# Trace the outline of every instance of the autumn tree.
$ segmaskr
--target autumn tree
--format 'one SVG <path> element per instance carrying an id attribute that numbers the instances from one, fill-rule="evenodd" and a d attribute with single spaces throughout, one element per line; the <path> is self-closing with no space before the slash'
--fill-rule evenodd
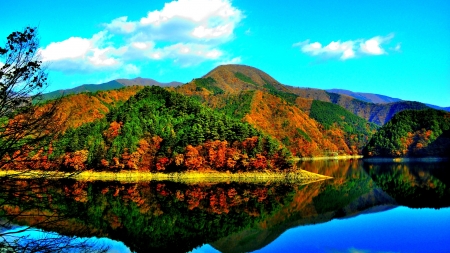
<path id="1" fill-rule="evenodd" d="M 37 166 L 43 168 L 42 163 L 46 161 L 46 154 L 51 153 L 51 141 L 53 136 L 58 133 L 59 120 L 56 113 L 59 99 L 42 105 L 40 97 L 47 84 L 47 74 L 39 57 L 39 41 L 37 29 L 32 27 L 28 27 L 22 30 L 11 33 L 7 38 L 6 45 L 0 48 L 0 170 L 10 169 L 26 171 Z M 12 229 L 15 225 L 11 223 L 27 214 L 31 210 L 43 210 L 42 205 L 45 201 L 37 201 L 20 210 L 15 210 L 26 199 L 30 199 L 42 196 L 41 191 L 45 190 L 49 182 L 49 175 L 43 174 L 33 179 L 33 183 L 23 185 L 18 181 L 17 174 L 0 176 L 0 247 L 3 252 L 67 252 L 74 250 L 89 252 L 91 250 L 84 240 L 75 240 L 69 237 L 61 237 L 54 235 L 34 241 L 25 234 L 33 228 L 25 226 L 18 229 Z M 56 218 L 61 219 L 70 217 L 56 217 L 43 214 L 41 223 L 51 223 Z"/>
<path id="2" fill-rule="evenodd" d="M 45 70 L 42 66 L 42 62 L 39 58 L 39 43 L 38 34 L 36 28 L 27 27 L 22 31 L 17 31 L 10 34 L 4 47 L 0 47 L 0 169 L 4 169 L 6 164 L 16 161 L 23 161 L 25 157 L 28 157 L 31 150 L 45 146 L 43 140 L 49 140 L 50 135 L 56 133 L 55 128 L 58 124 L 52 124 L 55 120 L 55 112 L 57 102 L 49 103 L 47 105 L 38 107 L 36 105 L 40 100 L 41 93 L 47 85 L 47 74 Z"/>

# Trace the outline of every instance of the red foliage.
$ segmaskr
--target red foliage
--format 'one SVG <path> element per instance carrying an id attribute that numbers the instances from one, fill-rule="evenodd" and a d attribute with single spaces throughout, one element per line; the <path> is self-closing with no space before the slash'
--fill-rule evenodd
<path id="1" fill-rule="evenodd" d="M 85 162 L 87 161 L 88 157 L 88 151 L 86 150 L 81 150 L 71 153 L 66 153 L 66 154 L 63 159 L 63 164 L 66 168 L 76 170 L 78 171 L 83 170 L 87 167 L 85 167 Z"/>
<path id="2" fill-rule="evenodd" d="M 160 157 L 162 158 L 158 158 L 156 164 L 156 168 L 158 171 L 162 171 L 166 169 L 165 167 L 169 162 L 170 160 L 166 157 Z"/>

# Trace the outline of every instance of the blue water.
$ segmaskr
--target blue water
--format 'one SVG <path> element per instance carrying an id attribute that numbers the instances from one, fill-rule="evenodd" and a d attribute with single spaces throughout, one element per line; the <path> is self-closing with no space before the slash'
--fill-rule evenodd
<path id="1" fill-rule="evenodd" d="M 405 207 L 398 207 L 387 211 L 362 215 L 346 219 L 337 219 L 321 224 L 302 226 L 288 230 L 266 247 L 254 252 L 325 252 L 336 253 L 340 252 L 359 253 L 386 252 L 450 252 L 450 208 L 437 209 L 413 209 Z M 219 252 L 209 245 L 205 245 L 192 251 L 196 253 L 205 252 Z"/>

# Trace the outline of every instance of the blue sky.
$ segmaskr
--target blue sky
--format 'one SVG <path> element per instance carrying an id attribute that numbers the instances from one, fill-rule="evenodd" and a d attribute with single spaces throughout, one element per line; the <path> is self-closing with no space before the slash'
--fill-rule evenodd
<path id="1" fill-rule="evenodd" d="M 163 82 L 176 81 L 186 82 L 203 75 L 220 64 L 235 63 L 249 65 L 263 70 L 282 83 L 295 86 L 326 89 L 339 88 L 360 92 L 368 92 L 444 106 L 450 106 L 450 17 L 450 2 L 445 0 L 415 1 L 260 1 L 236 0 L 122 1 L 113 0 L 107 1 L 55 1 L 8 0 L 2 2 L 0 43 L 4 44 L 8 35 L 27 26 L 39 26 L 42 58 L 48 67 L 50 85 L 47 90 L 65 89 L 88 83 L 100 83 L 119 78 L 149 77 Z"/>

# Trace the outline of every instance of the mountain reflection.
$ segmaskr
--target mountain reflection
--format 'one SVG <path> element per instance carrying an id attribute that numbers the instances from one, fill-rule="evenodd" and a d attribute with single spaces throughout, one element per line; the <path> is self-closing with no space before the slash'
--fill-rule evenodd
<path id="1" fill-rule="evenodd" d="M 259 249 L 269 244 L 288 229 L 299 226 L 326 222 L 338 218 L 350 218 L 357 215 L 383 211 L 402 205 L 414 207 L 440 207 L 449 206 L 448 172 L 444 170 L 446 164 L 384 163 L 369 163 L 356 160 L 342 161 L 332 160 L 299 163 L 297 167 L 333 177 L 333 179 L 304 185 L 280 183 L 253 184 L 232 182 L 228 183 L 216 183 L 186 184 L 171 182 L 147 182 L 131 183 L 109 182 L 86 182 L 67 180 L 36 182 L 32 180 L 17 180 L 12 184 L 1 186 L 0 197 L 0 219 L 4 225 L 7 219 L 13 224 L 33 226 L 48 231 L 54 231 L 61 235 L 84 237 L 106 237 L 123 242 L 133 251 L 140 252 L 157 251 L 186 252 L 206 243 L 223 252 L 246 252 Z"/>

